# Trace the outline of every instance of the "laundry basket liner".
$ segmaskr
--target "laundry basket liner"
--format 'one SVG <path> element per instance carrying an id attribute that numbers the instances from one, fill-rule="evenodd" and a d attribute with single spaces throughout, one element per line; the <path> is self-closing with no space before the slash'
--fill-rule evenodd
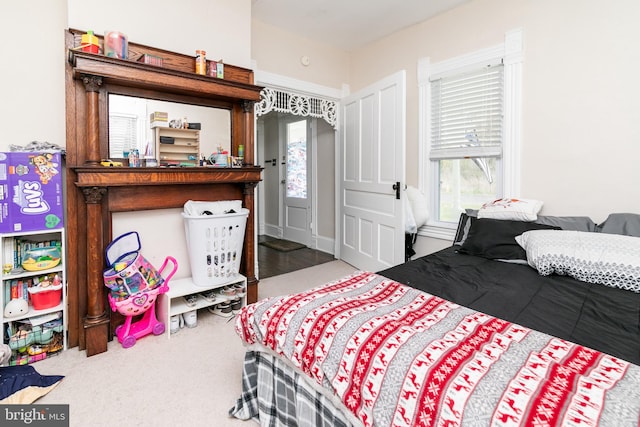
<path id="1" fill-rule="evenodd" d="M 242 200 L 208 201 L 197 201 L 189 200 L 184 205 L 184 214 L 188 216 L 213 215 L 223 214 L 236 212 L 237 213 L 241 212 L 242 206 Z"/>

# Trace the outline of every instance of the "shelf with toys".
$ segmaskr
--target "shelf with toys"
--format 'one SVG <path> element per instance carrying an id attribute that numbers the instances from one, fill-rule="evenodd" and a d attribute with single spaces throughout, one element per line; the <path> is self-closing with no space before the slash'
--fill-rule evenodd
<path id="1" fill-rule="evenodd" d="M 2 269 L 0 277 L 1 282 L 0 303 L 3 309 L 0 313 L 2 323 L 3 343 L 10 347 L 12 354 L 9 365 L 32 363 L 58 353 L 66 348 L 66 305 L 64 228 L 58 229 L 5 233 L 0 234 L 1 261 Z"/>

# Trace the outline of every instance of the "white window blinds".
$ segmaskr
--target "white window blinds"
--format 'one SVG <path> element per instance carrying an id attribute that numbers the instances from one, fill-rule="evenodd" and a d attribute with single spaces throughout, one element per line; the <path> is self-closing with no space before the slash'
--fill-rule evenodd
<path id="1" fill-rule="evenodd" d="M 437 78 L 431 81 L 431 139 L 430 160 L 454 158 L 477 157 L 499 157 L 501 153 L 503 125 L 503 66 L 500 64 L 469 72 Z"/>
<path id="2" fill-rule="evenodd" d="M 135 116 L 115 114 L 109 114 L 109 134 L 110 156 L 117 158 L 124 157 L 123 151 L 129 151 L 129 147 L 138 147 L 137 138 L 137 117 Z"/>

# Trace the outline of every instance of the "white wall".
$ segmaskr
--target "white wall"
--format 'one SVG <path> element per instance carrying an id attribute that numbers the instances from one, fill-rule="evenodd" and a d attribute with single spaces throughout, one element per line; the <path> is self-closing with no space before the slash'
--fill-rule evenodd
<path id="1" fill-rule="evenodd" d="M 614 2 L 590 0 L 475 0 L 467 4 L 372 44 L 356 52 L 352 57 L 350 85 L 354 91 L 400 69 L 407 69 L 407 176 L 409 184 L 418 185 L 418 104 L 416 66 L 419 58 L 430 57 L 432 63 L 501 43 L 507 30 L 522 28 L 524 33 L 522 148 L 522 183 L 520 196 L 544 201 L 543 213 L 550 215 L 586 215 L 601 223 L 610 212 L 640 212 L 640 169 L 637 165 L 640 154 L 640 127 L 636 125 L 640 116 L 640 50 L 637 45 L 640 35 L 637 21 L 640 14 L 640 3 L 634 0 L 618 0 Z M 426 251 L 434 250 L 450 243 L 441 241 L 422 242 L 417 247 Z"/>
<path id="2" fill-rule="evenodd" d="M 279 28 L 253 20 L 252 25 L 251 53 L 257 70 L 264 71 L 315 84 L 337 89 L 341 88 L 343 84 L 349 81 L 349 54 L 345 51 L 289 33 Z M 309 65 L 303 65 L 300 59 L 304 56 L 309 57 Z"/>
<path id="3" fill-rule="evenodd" d="M 69 17 L 67 26 L 83 30 L 92 30 L 98 35 L 110 30 L 119 31 L 127 35 L 130 41 L 194 56 L 196 49 L 202 49 L 206 51 L 208 59 L 217 60 L 222 59 L 229 64 L 250 68 L 251 34 L 251 4 L 249 0 L 182 0 L 178 2 L 169 0 L 112 0 L 108 2 L 92 0 L 68 0 Z"/>
<path id="4" fill-rule="evenodd" d="M 23 146 L 33 141 L 44 141 L 61 146 L 65 146 L 65 89 L 64 74 L 66 57 L 64 50 L 64 29 L 66 24 L 67 6 L 66 0 L 35 0 L 22 2 L 3 2 L 0 18 L 0 38 L 3 42 L 1 47 L 2 59 L 0 63 L 0 115 L 4 122 L 2 136 L 0 140 L 0 151 L 7 151 L 12 144 Z"/>
<path id="5" fill-rule="evenodd" d="M 333 254 L 333 241 L 335 237 L 335 180 L 336 176 L 335 157 L 336 149 L 335 145 L 337 138 L 334 129 L 323 120 L 317 119 L 317 136 L 316 159 L 317 169 L 316 173 L 317 177 L 314 192 L 317 198 L 317 214 L 314 220 L 314 231 L 318 238 L 325 238 L 330 249 Z M 326 245 L 324 250 L 327 251 Z"/>
<path id="6" fill-rule="evenodd" d="M 261 163 L 264 168 L 262 177 L 263 179 L 261 190 L 264 196 L 264 203 L 259 207 L 264 213 L 264 230 L 262 230 L 265 234 L 279 237 L 280 225 L 279 221 L 280 203 L 279 193 L 280 183 L 280 132 L 278 118 L 278 113 L 273 112 L 259 118 L 263 122 L 264 142 L 264 161 Z M 271 163 L 272 158 L 276 160 L 275 165 Z"/>

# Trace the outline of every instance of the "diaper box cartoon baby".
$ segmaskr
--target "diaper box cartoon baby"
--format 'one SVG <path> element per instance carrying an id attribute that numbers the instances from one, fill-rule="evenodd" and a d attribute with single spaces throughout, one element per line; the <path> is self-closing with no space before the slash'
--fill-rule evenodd
<path id="1" fill-rule="evenodd" d="M 63 205 L 62 172 L 61 156 L 59 152 L 0 152 L 0 232 L 7 233 L 61 228 L 63 224 Z"/>

